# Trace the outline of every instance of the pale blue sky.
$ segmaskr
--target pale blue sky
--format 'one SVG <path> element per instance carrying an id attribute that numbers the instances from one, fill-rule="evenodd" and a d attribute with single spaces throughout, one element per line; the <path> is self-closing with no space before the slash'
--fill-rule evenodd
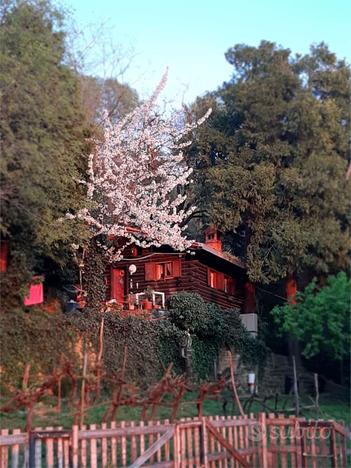
<path id="1" fill-rule="evenodd" d="M 134 50 L 135 56 L 124 77 L 125 81 L 131 83 L 143 98 L 153 90 L 166 67 L 169 66 L 169 80 L 164 96 L 179 103 L 184 95 L 185 102 L 190 102 L 198 95 L 216 88 L 231 76 L 231 66 L 225 62 L 224 54 L 227 49 L 237 43 L 256 45 L 263 39 L 274 41 L 295 52 L 306 53 L 311 43 L 325 41 L 339 58 L 346 58 L 350 63 L 351 53 L 350 41 L 351 21 L 351 1 L 343 0 L 297 0 L 293 1 L 265 0 L 240 1 L 236 0 L 176 0 L 64 0 L 64 4 L 70 8 L 79 27 L 88 29 L 86 25 L 104 23 L 112 42 L 125 48 Z"/>

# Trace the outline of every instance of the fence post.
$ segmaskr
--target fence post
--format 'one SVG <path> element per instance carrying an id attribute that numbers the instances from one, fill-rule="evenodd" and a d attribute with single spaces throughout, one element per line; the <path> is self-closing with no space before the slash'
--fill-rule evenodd
<path id="1" fill-rule="evenodd" d="M 200 428 L 201 446 L 201 450 L 200 454 L 201 460 L 201 467 L 206 468 L 208 467 L 208 446 L 207 433 L 206 422 L 204 417 L 202 417 L 201 421 L 202 423 Z"/>
<path id="2" fill-rule="evenodd" d="M 342 464 L 342 468 L 346 468 L 347 464 L 346 445 L 346 436 L 344 435 L 341 436 L 340 444 L 341 442 L 341 448 Z M 344 425 L 344 427 L 346 433 L 346 429 Z"/>
<path id="3" fill-rule="evenodd" d="M 267 446 L 267 433 L 266 414 L 264 413 L 260 413 L 259 416 L 259 423 L 258 434 L 261 438 L 261 455 L 262 459 L 260 464 L 261 468 L 268 468 Z"/>
<path id="4" fill-rule="evenodd" d="M 176 422 L 175 427 L 173 439 L 174 441 L 173 448 L 174 468 L 179 468 L 180 464 L 180 450 L 179 431 L 178 425 Z"/>
<path id="5" fill-rule="evenodd" d="M 72 428 L 72 462 L 73 468 L 78 468 L 78 460 L 79 456 L 78 449 L 78 429 L 79 431 L 78 425 L 74 425 Z"/>
<path id="6" fill-rule="evenodd" d="M 331 431 L 330 444 L 330 448 L 332 459 L 332 466 L 333 468 L 337 468 L 338 466 L 337 451 L 335 430 L 332 424 L 331 427 Z"/>
<path id="7" fill-rule="evenodd" d="M 31 430 L 28 435 L 29 435 L 29 455 L 28 460 L 29 468 L 35 468 L 36 464 L 36 460 L 35 439 L 36 441 L 34 433 Z"/>

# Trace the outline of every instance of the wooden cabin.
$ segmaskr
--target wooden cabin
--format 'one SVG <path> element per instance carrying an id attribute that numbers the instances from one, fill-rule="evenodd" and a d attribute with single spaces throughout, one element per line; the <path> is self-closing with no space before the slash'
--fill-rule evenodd
<path id="1" fill-rule="evenodd" d="M 108 299 L 114 299 L 121 304 L 127 304 L 129 295 L 141 293 L 148 289 L 163 293 L 166 299 L 178 292 L 183 291 L 197 293 L 202 296 L 205 301 L 218 304 L 222 308 L 236 308 L 246 312 L 244 305 L 245 286 L 247 282 L 245 267 L 239 259 L 227 253 L 222 251 L 222 244 L 219 231 L 210 227 L 205 232 L 205 243 L 196 242 L 185 252 L 178 252 L 166 246 L 159 248 L 152 248 L 144 249 L 134 246 L 125 252 L 125 257 L 120 261 L 112 266 L 107 273 Z"/>

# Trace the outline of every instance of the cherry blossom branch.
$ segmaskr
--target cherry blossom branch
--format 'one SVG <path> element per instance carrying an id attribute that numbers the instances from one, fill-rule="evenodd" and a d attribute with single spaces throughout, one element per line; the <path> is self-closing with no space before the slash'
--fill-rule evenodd
<path id="1" fill-rule="evenodd" d="M 127 244 L 134 243 L 143 247 L 169 245 L 177 250 L 185 250 L 192 243 L 184 236 L 185 222 L 190 217 L 197 207 L 182 208 L 186 199 L 184 189 L 191 181 L 192 168 L 187 166 L 182 150 L 191 143 L 187 138 L 191 132 L 205 121 L 211 113 L 210 108 L 201 119 L 193 123 L 185 123 L 184 116 L 181 112 L 175 112 L 168 116 L 157 107 L 156 102 L 167 81 L 167 71 L 150 99 L 143 103 L 116 124 L 111 121 L 106 113 L 104 121 L 104 137 L 102 141 L 95 141 L 95 151 L 89 158 L 87 176 L 87 196 L 90 208 L 84 208 L 74 215 L 70 214 L 66 217 L 82 220 L 88 224 L 94 237 L 105 233 L 107 238 L 125 238 Z M 123 247 L 106 247 L 106 252 L 112 262 L 121 258 Z"/>

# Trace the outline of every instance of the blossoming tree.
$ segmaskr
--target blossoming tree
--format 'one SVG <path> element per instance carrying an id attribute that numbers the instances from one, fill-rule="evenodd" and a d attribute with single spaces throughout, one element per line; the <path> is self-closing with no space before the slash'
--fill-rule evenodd
<path id="1" fill-rule="evenodd" d="M 119 260 L 123 250 L 131 242 L 144 247 L 166 244 L 182 251 L 191 244 L 184 235 L 185 221 L 195 208 L 184 209 L 185 196 L 184 189 L 189 183 L 192 170 L 185 163 L 182 150 L 191 141 L 185 141 L 190 132 L 208 118 L 211 109 L 199 120 L 193 123 L 185 123 L 181 113 L 174 113 L 168 116 L 157 107 L 156 102 L 166 83 L 167 74 L 165 74 L 151 98 L 139 106 L 116 125 L 105 116 L 104 137 L 102 141 L 96 141 L 96 151 L 90 155 L 87 186 L 91 207 L 80 211 L 76 217 L 88 223 L 94 236 L 104 234 L 108 238 L 125 238 L 123 248 L 105 247 L 111 261 Z"/>

